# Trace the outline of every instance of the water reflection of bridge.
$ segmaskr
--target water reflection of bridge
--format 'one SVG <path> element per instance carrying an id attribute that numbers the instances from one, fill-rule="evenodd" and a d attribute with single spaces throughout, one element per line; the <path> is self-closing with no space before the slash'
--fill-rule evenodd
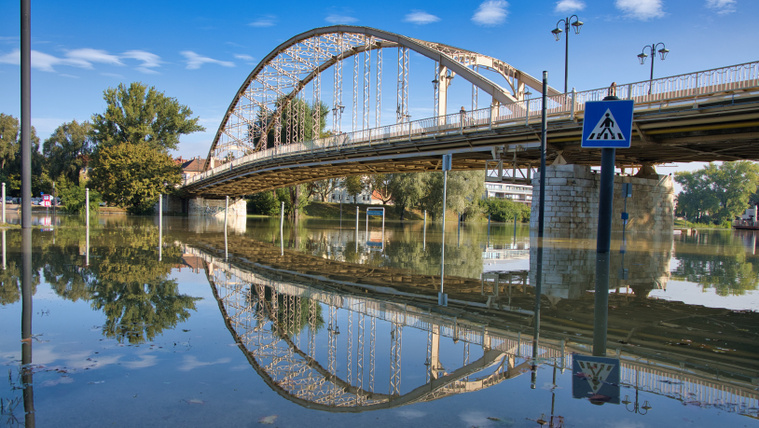
<path id="1" fill-rule="evenodd" d="M 208 277 L 228 327 L 251 364 L 268 385 L 286 398 L 302 405 L 330 411 L 353 412 L 393 407 L 486 388 L 528 372 L 535 355 L 539 363 L 560 370 L 571 366 L 572 352 L 589 353 L 590 341 L 567 330 L 572 322 L 557 328 L 544 320 L 539 346 L 534 349 L 530 323 L 534 314 L 527 310 L 492 311 L 458 307 L 440 308 L 419 298 L 394 292 L 389 288 L 369 293 L 351 283 L 293 271 L 288 272 L 256 264 L 252 266 L 226 262 L 209 253 L 187 246 L 186 251 L 206 260 Z M 616 344 L 607 353 L 619 356 L 622 362 L 622 385 L 626 387 L 674 398 L 684 403 L 718 407 L 726 411 L 757 416 L 759 395 L 750 377 L 757 372 L 753 366 L 740 370 L 718 353 L 706 364 L 694 364 L 694 357 L 687 353 L 657 350 L 652 352 Z M 451 351 L 461 351 L 462 360 L 451 359 Z M 377 355 L 376 349 L 390 350 L 384 355 Z M 423 384 L 418 375 L 423 369 L 425 373 Z M 321 310 L 327 310 L 326 320 Z"/>

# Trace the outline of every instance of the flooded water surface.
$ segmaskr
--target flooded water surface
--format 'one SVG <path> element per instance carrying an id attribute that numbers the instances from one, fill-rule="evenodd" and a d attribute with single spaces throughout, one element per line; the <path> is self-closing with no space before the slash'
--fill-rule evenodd
<path id="1" fill-rule="evenodd" d="M 443 245 L 441 223 L 396 223 L 306 220 L 280 228 L 279 219 L 253 219 L 228 225 L 206 219 L 164 218 L 101 217 L 92 219 L 89 231 L 79 217 L 39 216 L 31 233 L 4 229 L 0 297 L 0 421 L 5 426 L 158 427 L 170 426 L 493 427 L 730 427 L 759 426 L 759 260 L 756 233 L 725 230 L 614 236 L 610 264 L 605 359 L 593 358 L 596 260 L 595 241 L 564 237 L 546 238 L 541 246 L 542 272 L 538 273 L 538 242 L 525 226 L 448 224 Z"/>

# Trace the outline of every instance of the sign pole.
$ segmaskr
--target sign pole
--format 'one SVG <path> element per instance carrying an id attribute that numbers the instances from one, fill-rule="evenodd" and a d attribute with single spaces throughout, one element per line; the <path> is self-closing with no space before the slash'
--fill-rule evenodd
<path id="1" fill-rule="evenodd" d="M 608 320 L 608 304 L 610 261 L 610 249 L 614 182 L 615 162 L 615 148 L 603 148 L 602 153 L 601 177 L 599 201 L 599 216 L 597 242 L 596 274 L 595 283 L 594 327 L 593 356 L 606 356 L 606 351 Z"/>
<path id="2" fill-rule="evenodd" d="M 602 102 L 587 102 L 583 126 L 582 148 L 601 148 L 601 180 L 600 184 L 595 289 L 594 323 L 593 356 L 604 357 L 606 352 L 608 321 L 608 304 L 612 215 L 614 188 L 615 156 L 617 148 L 630 148 L 634 102 L 630 100 L 620 100 L 615 95 L 606 96 Z"/>

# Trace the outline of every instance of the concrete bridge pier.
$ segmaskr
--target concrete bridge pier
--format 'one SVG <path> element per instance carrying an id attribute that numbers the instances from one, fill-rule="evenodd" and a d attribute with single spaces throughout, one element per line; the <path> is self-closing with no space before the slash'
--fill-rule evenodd
<path id="1" fill-rule="evenodd" d="M 216 199 L 197 197 L 189 200 L 188 212 L 190 216 L 194 216 L 211 217 L 222 221 L 224 220 L 226 205 L 226 199 Z M 247 205 L 245 199 L 241 198 L 230 198 L 229 205 L 229 210 L 227 214 L 228 219 L 233 221 L 240 218 L 244 219 L 247 215 Z"/>
<path id="2" fill-rule="evenodd" d="M 589 166 L 570 164 L 556 165 L 546 167 L 545 208 L 545 237 L 560 236 L 570 238 L 593 238 L 597 237 L 600 174 L 592 171 Z M 621 233 L 623 226 L 622 214 L 625 202 L 622 192 L 623 183 L 632 183 L 632 196 L 628 198 L 626 204 L 629 217 L 625 232 L 656 232 L 671 231 L 674 226 L 674 205 L 675 197 L 672 177 L 667 175 L 657 175 L 651 166 L 645 166 L 636 176 L 624 175 L 615 175 L 612 223 L 612 234 Z M 538 219 L 540 176 L 533 178 L 533 200 L 530 229 L 538 231 Z"/>

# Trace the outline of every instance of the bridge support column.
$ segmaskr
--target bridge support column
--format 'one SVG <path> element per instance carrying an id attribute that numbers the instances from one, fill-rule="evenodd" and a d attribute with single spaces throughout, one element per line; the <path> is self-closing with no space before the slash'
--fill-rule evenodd
<path id="1" fill-rule="evenodd" d="M 223 221 L 225 215 L 226 199 L 212 199 L 197 197 L 189 201 L 189 216 L 195 216 L 212 217 Z M 230 201 L 229 206 L 228 218 L 235 220 L 241 218 L 246 218 L 247 213 L 246 201 L 242 198 L 237 198 Z"/>
<path id="2" fill-rule="evenodd" d="M 546 166 L 545 233 L 548 237 L 552 236 L 592 238 L 596 236 L 598 221 L 598 214 L 600 175 L 591 171 L 590 167 L 571 164 Z M 612 221 L 612 233 L 621 232 L 623 225 L 621 214 L 624 204 L 624 199 L 621 191 L 623 183 L 632 183 L 632 197 L 628 198 L 627 205 L 629 220 L 626 228 L 627 232 L 650 232 L 671 231 L 674 226 L 674 190 L 672 177 L 665 175 L 647 174 L 642 177 L 638 176 L 617 176 L 614 182 L 614 193 Z M 533 203 L 531 217 L 531 230 L 538 230 L 538 208 L 540 180 L 539 176 L 533 179 Z"/>

